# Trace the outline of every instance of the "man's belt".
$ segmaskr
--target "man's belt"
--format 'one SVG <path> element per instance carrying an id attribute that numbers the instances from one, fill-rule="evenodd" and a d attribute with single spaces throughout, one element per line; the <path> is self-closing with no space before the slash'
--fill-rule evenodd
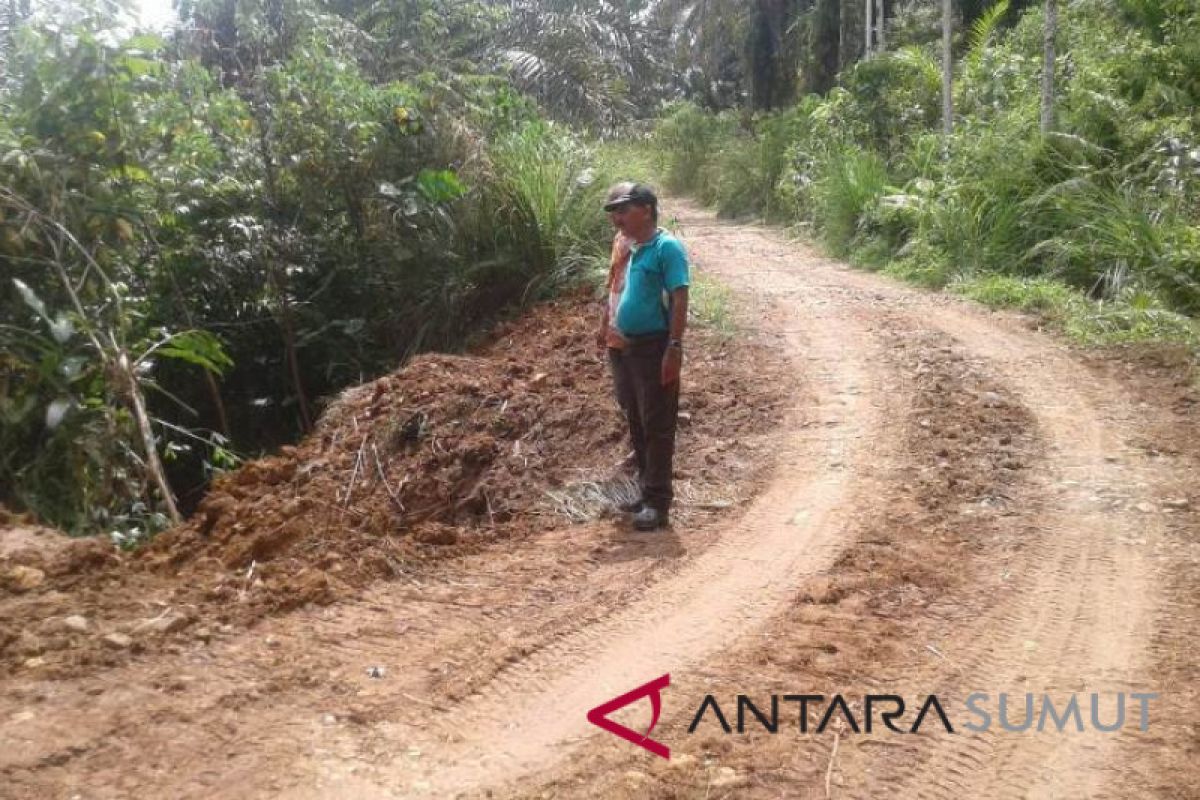
<path id="1" fill-rule="evenodd" d="M 633 336 L 623 335 L 625 342 L 625 347 L 622 349 L 626 352 L 642 352 L 651 351 L 664 347 L 669 337 L 669 332 L 665 330 L 648 334 Z"/>

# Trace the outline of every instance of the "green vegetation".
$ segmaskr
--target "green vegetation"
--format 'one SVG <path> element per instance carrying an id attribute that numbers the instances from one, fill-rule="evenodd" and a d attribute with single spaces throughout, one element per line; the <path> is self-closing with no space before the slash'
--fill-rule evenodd
<path id="1" fill-rule="evenodd" d="M 1040 132 L 1037 90 L 1041 73 L 1043 20 L 1040 8 L 993 6 L 961 20 L 973 22 L 958 39 L 954 64 L 954 131 L 941 132 L 941 68 L 935 24 L 918 6 L 900 7 L 888 51 L 848 65 L 827 95 L 806 95 L 793 105 L 768 112 L 704 110 L 692 103 L 677 104 L 662 118 L 649 145 L 658 156 L 664 184 L 672 191 L 690 193 L 728 217 L 752 214 L 805 230 L 835 255 L 926 287 L 952 289 L 993 305 L 1009 305 L 1045 314 L 1076 338 L 1097 343 L 1165 338 L 1195 341 L 1200 303 L 1200 94 L 1200 51 L 1188 32 L 1200 24 L 1200 12 L 1194 4 L 1165 0 L 1135 3 L 1086 0 L 1061 10 L 1058 35 L 1059 71 L 1054 129 Z"/>
<path id="2" fill-rule="evenodd" d="M 689 317 L 691 321 L 710 328 L 722 339 L 730 339 L 736 333 L 736 324 L 733 319 L 731 290 L 727 286 L 703 273 L 697 273 L 694 277 L 689 293 Z"/>
<path id="3" fill-rule="evenodd" d="M 1106 342 L 1161 338 L 1195 340 L 1200 301 L 1200 14 L 1194 0 L 1082 0 L 1062 9 L 1056 33 L 1031 0 L 953 0 L 953 130 L 943 131 L 940 9 L 926 2 L 583 2 L 579 0 L 195 0 L 178 4 L 183 25 L 164 35 L 141 32 L 115 0 L 20 1 L 0 10 L 0 502 L 73 532 L 106 532 L 132 544 L 167 525 L 198 502 L 212 473 L 310 431 L 325 399 L 426 349 L 458 349 L 515 307 L 603 274 L 610 232 L 598 203 L 611 179 L 651 180 L 715 205 L 722 214 L 794 226 L 852 263 L 929 286 L 1042 313 L 1082 340 Z M 700 279 L 693 314 L 722 331 L 731 331 L 726 294 Z M 1045 42 L 1057 53 L 1055 78 L 1039 103 Z"/>
<path id="4" fill-rule="evenodd" d="M 454 349 L 511 305 L 528 302 L 578 280 L 604 259 L 609 225 L 597 208 L 608 180 L 580 139 L 541 115 L 508 81 L 467 71 L 407 72 L 404 81 L 382 77 L 372 52 L 358 53 L 351 23 L 300 3 L 281 21 L 257 13 L 273 7 L 201 1 L 192 9 L 196 20 L 214 24 L 217 42 L 187 28 L 170 37 L 123 34 L 116 14 L 83 5 L 70 20 L 36 14 L 5 46 L 5 71 L 0 100 L 0 308 L 0 502 L 73 532 L 106 531 L 132 543 L 177 518 L 173 494 L 187 510 L 212 472 L 311 429 L 324 396 L 393 368 L 419 349 Z"/>
<path id="5" fill-rule="evenodd" d="M 1006 275 L 988 275 L 951 285 L 951 290 L 994 308 L 1013 308 L 1038 314 L 1055 324 L 1075 341 L 1086 344 L 1114 344 L 1145 341 L 1167 341 L 1184 343 L 1193 348 L 1200 348 L 1200 331 L 1193 319 L 1162 307 L 1152 296 L 1139 293 L 1111 302 L 1091 300 L 1060 281 L 1047 278 L 1023 278 Z"/>

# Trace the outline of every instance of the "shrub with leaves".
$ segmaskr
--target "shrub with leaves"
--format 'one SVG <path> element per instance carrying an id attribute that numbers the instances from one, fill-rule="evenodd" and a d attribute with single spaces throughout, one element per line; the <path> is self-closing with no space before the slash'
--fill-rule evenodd
<path id="1" fill-rule="evenodd" d="M 743 130 L 730 117 L 678 106 L 659 121 L 657 143 L 673 189 L 691 192 L 728 215 L 759 214 L 810 228 L 836 255 L 931 286 L 958 285 L 997 276 L 1054 281 L 1081 299 L 1103 304 L 1103 312 L 1086 316 L 1107 326 L 1095 341 L 1179 331 L 1178 317 L 1200 313 L 1200 131 L 1195 114 L 1200 58 L 1194 32 L 1200 23 L 1199 7 L 1185 0 L 1084 0 L 1063 7 L 1059 31 L 1055 129 L 1041 133 L 1038 94 L 1044 44 L 1042 8 L 1024 5 L 1014 24 L 1007 0 L 976 13 L 957 44 L 954 68 L 954 131 L 943 134 L 940 113 L 941 65 L 921 27 L 934 19 L 904 12 L 898 49 L 853 64 L 825 97 L 810 95 L 786 111 L 756 118 Z"/>
<path id="2" fill-rule="evenodd" d="M 201 2 L 190 11 L 212 27 L 180 30 L 170 39 L 126 35 L 116 19 L 98 11 L 68 25 L 36 19 L 22 32 L 0 95 L 0 244 L 3 356 L 0 362 L 0 501 L 75 532 L 108 531 L 128 542 L 146 536 L 196 503 L 210 474 L 245 455 L 289 441 L 312 426 L 324 400 L 344 387 L 389 370 L 419 349 L 454 349 L 509 308 L 586 273 L 605 250 L 608 231 L 597 201 L 606 179 L 591 168 L 592 154 L 565 131 L 539 122 L 535 106 L 497 77 L 425 73 L 377 82 L 363 69 L 362 31 L 299 0 L 279 6 Z"/>

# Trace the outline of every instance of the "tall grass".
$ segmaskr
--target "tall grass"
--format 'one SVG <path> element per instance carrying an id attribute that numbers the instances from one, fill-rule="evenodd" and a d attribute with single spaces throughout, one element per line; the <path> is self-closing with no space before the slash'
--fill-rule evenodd
<path id="1" fill-rule="evenodd" d="M 598 143 L 595 152 L 595 164 L 597 172 L 613 182 L 627 180 L 645 183 L 655 186 L 662 186 L 664 182 L 664 165 L 649 135 L 630 131 L 624 135 Z"/>
<path id="2" fill-rule="evenodd" d="M 716 181 L 720 173 L 717 159 L 733 138 L 736 128 L 736 120 L 731 113 L 713 115 L 707 114 L 691 104 L 680 104 L 664 116 L 655 133 L 656 143 L 665 163 L 663 173 L 664 188 L 670 191 L 690 193 L 707 203 L 715 202 L 717 195 Z"/>
<path id="3" fill-rule="evenodd" d="M 505 309 L 539 299 L 565 287 L 594 277 L 602 270 L 611 233 L 600 205 L 610 177 L 598 164 L 595 152 L 573 137 L 551 125 L 536 120 L 507 133 L 476 153 L 474 166 L 464 174 L 475 188 L 452 212 L 438 219 L 447 251 L 441 270 L 422 279 L 417 290 L 420 326 L 411 337 L 410 354 L 429 347 L 457 347 Z"/>
<path id="4" fill-rule="evenodd" d="M 953 287 L 987 303 L 1003 303 L 1051 315 L 1080 340 L 1110 342 L 1141 338 L 1195 337 L 1187 316 L 1200 315 L 1200 126 L 1194 113 L 1197 82 L 1184 77 L 1195 56 L 1176 36 L 1199 18 L 1194 13 L 1135 27 L 1102 0 L 1083 0 L 1065 9 L 1061 29 L 1070 66 L 1060 78 L 1057 129 L 1046 136 L 1039 132 L 1037 97 L 1027 91 L 1039 78 L 1043 23 L 1038 8 L 1023 13 L 1014 27 L 1001 29 L 1002 5 L 987 14 L 973 32 L 967 57 L 956 66 L 955 133 L 943 136 L 937 111 L 938 68 L 932 51 L 896 41 L 894 53 L 853 66 L 828 95 L 803 97 L 793 108 L 752 117 L 705 113 L 692 106 L 677 106 L 659 121 L 652 147 L 672 190 L 689 192 L 727 216 L 757 215 L 808 231 L 836 256 L 931 288 Z"/>
<path id="5" fill-rule="evenodd" d="M 495 211 L 508 229 L 505 233 L 522 256 L 517 263 L 536 284 L 555 284 L 571 278 L 595 263 L 608 224 L 601 210 L 603 196 L 608 184 L 608 176 L 598 173 L 593 153 L 571 137 L 550 135 L 545 126 L 537 123 L 497 143 L 490 153 L 495 177 L 493 187 Z"/>
<path id="6" fill-rule="evenodd" d="M 689 315 L 695 322 L 712 330 L 722 339 L 728 339 L 736 333 L 736 325 L 733 318 L 732 297 L 729 287 L 703 273 L 699 273 L 694 276 L 689 293 Z"/>
<path id="7" fill-rule="evenodd" d="M 1042 235 L 1030 254 L 1044 259 L 1054 274 L 1098 297 L 1115 298 L 1130 289 L 1149 288 L 1161 293 L 1180 309 L 1193 314 L 1200 312 L 1200 237 L 1195 228 L 1169 208 L 1128 187 L 1086 177 L 1065 180 L 1027 202 Z"/>
<path id="8" fill-rule="evenodd" d="M 1132 292 L 1118 302 L 1091 300 L 1060 281 L 1048 277 L 1026 278 L 1003 275 L 989 275 L 952 284 L 952 290 L 992 308 L 1013 308 L 1036 314 L 1058 327 L 1074 340 L 1086 344 L 1111 344 L 1152 341 L 1163 342 L 1181 342 L 1195 348 L 1200 346 L 1200 326 L 1195 319 L 1171 310 L 1153 295 L 1145 292 Z"/>
<path id="9" fill-rule="evenodd" d="M 823 239 L 835 256 L 847 256 L 860 235 L 860 224 L 867 209 L 875 204 L 885 194 L 887 187 L 887 170 L 881 158 L 870 151 L 856 150 L 844 150 L 831 155 L 821 166 L 812 189 L 814 218 Z"/>

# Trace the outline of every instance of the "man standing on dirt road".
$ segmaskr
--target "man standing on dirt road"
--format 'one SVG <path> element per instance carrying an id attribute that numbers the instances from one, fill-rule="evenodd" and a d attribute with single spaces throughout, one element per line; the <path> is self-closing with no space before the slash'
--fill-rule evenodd
<path id="1" fill-rule="evenodd" d="M 647 531 L 667 526 L 673 497 L 672 469 L 682 362 L 682 339 L 686 324 L 689 276 L 688 258 L 680 241 L 658 226 L 658 199 L 645 184 L 625 183 L 612 187 L 604 207 L 618 233 L 614 240 L 608 285 L 609 295 L 598 340 L 608 353 L 617 401 L 625 414 L 637 463 L 640 500 L 621 509 L 634 512 L 633 524 L 638 530 Z"/>

